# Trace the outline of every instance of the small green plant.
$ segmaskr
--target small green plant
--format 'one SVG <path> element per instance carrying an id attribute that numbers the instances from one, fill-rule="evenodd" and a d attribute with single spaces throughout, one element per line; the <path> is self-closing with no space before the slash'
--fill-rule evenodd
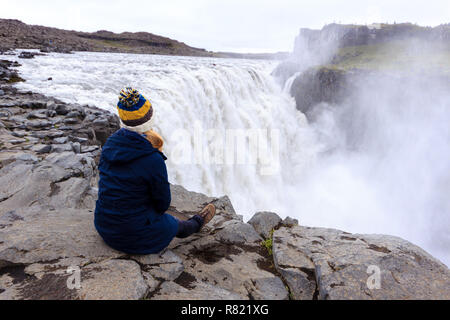
<path id="1" fill-rule="evenodd" d="M 293 294 L 289 289 L 286 285 L 287 289 L 288 288 L 289 295 L 289 299 L 292 300 L 296 300 Z"/>
<path id="2" fill-rule="evenodd" d="M 270 237 L 265 240 L 261 242 L 261 245 L 266 248 L 267 251 L 270 256 L 272 256 L 273 252 L 272 250 L 273 248 L 273 237 L 274 229 L 272 229 L 270 233 Z"/>

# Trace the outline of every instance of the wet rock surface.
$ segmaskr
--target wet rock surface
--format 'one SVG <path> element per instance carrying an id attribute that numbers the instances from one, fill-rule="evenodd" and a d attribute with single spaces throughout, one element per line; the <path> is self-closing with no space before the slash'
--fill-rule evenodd
<path id="1" fill-rule="evenodd" d="M 214 203 L 218 213 L 201 232 L 184 239 L 174 239 L 166 250 L 154 255 L 129 255 L 113 250 L 105 244 L 95 230 L 93 222 L 98 179 L 97 164 L 102 144 L 111 133 L 118 129 L 117 118 L 103 110 L 66 104 L 44 96 L 15 90 L 6 80 L 1 84 L 0 114 L 0 299 L 384 299 L 388 298 L 411 299 L 448 299 L 450 282 L 448 269 L 421 249 L 399 238 L 373 235 L 353 235 L 337 230 L 300 227 L 295 219 L 287 218 L 283 220 L 274 213 L 264 212 L 256 214 L 247 224 L 235 211 L 228 196 L 216 198 L 189 191 L 181 186 L 171 185 L 172 202 L 168 212 L 180 219 L 187 219 L 199 211 L 208 203 Z M 381 274 L 381 289 L 369 289 L 367 268 L 373 265 L 379 267 Z M 102 120 L 102 125 L 93 125 L 93 120 Z M 76 123 L 67 123 L 66 119 L 77 119 Z M 100 140 L 97 130 L 103 134 Z"/>
<path id="2" fill-rule="evenodd" d="M 340 103 L 347 97 L 348 87 L 350 82 L 347 79 L 350 75 L 342 70 L 335 68 L 320 67 L 322 68 L 312 68 L 297 76 L 292 85 L 290 94 L 295 98 L 297 109 L 303 112 L 309 117 L 311 116 L 312 108 L 319 103 L 324 102 L 330 104 L 335 104 Z"/>

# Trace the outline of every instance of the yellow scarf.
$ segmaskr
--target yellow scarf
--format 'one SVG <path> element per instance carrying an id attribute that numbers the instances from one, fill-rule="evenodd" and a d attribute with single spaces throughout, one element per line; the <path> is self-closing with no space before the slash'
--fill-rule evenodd
<path id="1" fill-rule="evenodd" d="M 152 130 L 151 130 L 144 132 L 148 141 L 152 144 L 152 146 L 162 152 L 164 142 L 162 137 L 157 133 Z"/>

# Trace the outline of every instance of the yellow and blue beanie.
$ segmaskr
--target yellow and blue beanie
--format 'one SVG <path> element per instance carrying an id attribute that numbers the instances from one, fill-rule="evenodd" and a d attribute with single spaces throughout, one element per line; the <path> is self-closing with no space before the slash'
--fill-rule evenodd
<path id="1" fill-rule="evenodd" d="M 119 101 L 117 105 L 118 113 L 121 122 L 121 126 L 133 131 L 141 133 L 151 130 L 153 111 L 153 107 L 149 100 L 148 100 L 135 89 L 126 86 L 119 94 Z"/>

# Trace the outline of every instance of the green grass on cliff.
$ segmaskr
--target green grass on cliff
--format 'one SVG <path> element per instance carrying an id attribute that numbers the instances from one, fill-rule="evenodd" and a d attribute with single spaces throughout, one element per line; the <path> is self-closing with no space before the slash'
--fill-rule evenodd
<path id="1" fill-rule="evenodd" d="M 94 41 L 92 38 L 91 42 L 94 43 L 100 47 L 100 48 L 105 47 L 110 47 L 127 50 L 131 50 L 132 48 L 129 46 L 123 43 L 117 41 L 105 40 L 99 40 L 95 39 Z"/>
<path id="2" fill-rule="evenodd" d="M 261 244 L 267 251 L 270 256 L 272 256 L 273 252 L 273 236 L 274 230 L 273 228 L 270 232 L 270 234 L 269 238 L 261 242 Z"/>
<path id="3" fill-rule="evenodd" d="M 421 41 L 411 41 L 399 40 L 385 43 L 371 45 L 355 46 L 340 48 L 333 61 L 329 67 L 339 68 L 345 70 L 353 69 L 380 70 L 405 71 L 417 72 L 424 71 L 436 71 L 450 73 L 450 44 L 432 44 Z"/>

